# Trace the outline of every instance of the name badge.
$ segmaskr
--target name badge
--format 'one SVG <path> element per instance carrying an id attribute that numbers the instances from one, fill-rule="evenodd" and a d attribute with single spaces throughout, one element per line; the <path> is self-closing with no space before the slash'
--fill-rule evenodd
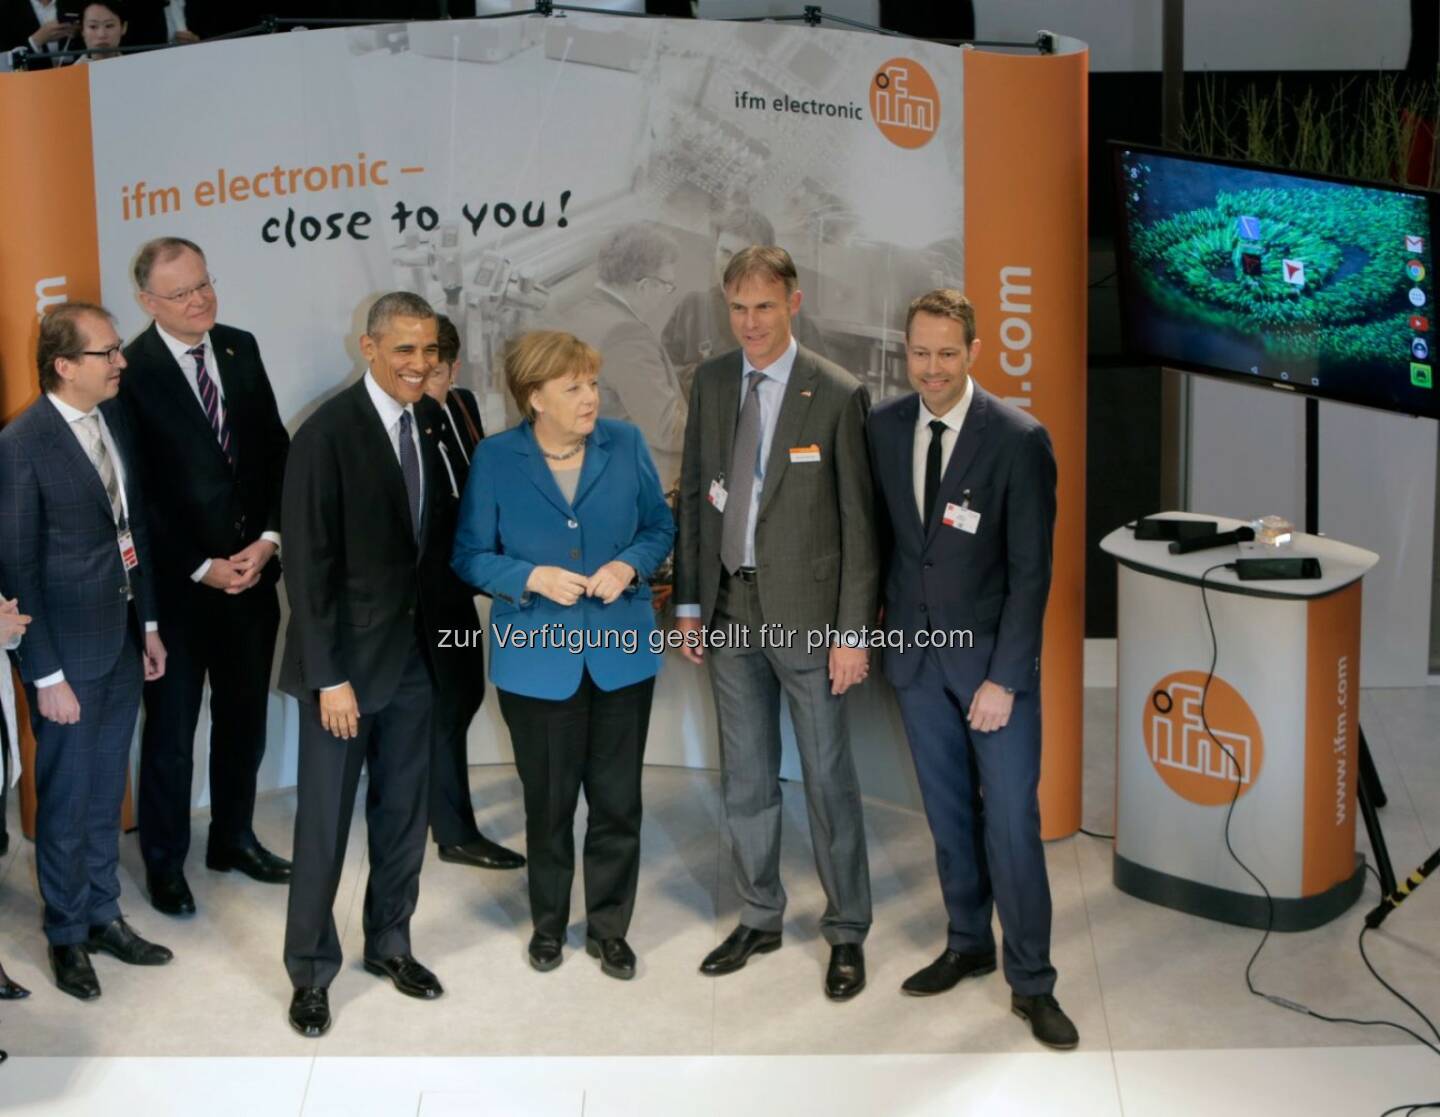
<path id="1" fill-rule="evenodd" d="M 138 567 L 138 554 L 135 546 L 132 532 L 128 528 L 117 533 L 117 540 L 123 565 L 126 572 L 132 571 Z"/>
<path id="2" fill-rule="evenodd" d="M 723 513 L 728 497 L 727 491 L 722 481 L 718 479 L 712 481 L 708 494 L 708 500 L 719 512 Z"/>
<path id="3" fill-rule="evenodd" d="M 975 534 L 980 524 L 981 514 L 971 508 L 947 502 L 943 517 L 943 524 L 970 534 Z"/>
<path id="4" fill-rule="evenodd" d="M 792 463 L 819 463 L 821 459 L 821 451 L 817 443 L 809 446 L 794 447 L 789 450 L 789 458 Z"/>

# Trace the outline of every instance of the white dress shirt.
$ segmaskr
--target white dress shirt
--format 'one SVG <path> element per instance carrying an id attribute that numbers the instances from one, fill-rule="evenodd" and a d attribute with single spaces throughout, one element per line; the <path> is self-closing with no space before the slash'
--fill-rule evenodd
<path id="1" fill-rule="evenodd" d="M 170 0 L 165 6 L 168 41 L 174 42 L 179 32 L 188 30 L 184 9 L 183 0 Z"/>
<path id="2" fill-rule="evenodd" d="M 974 379 L 967 376 L 966 388 L 959 401 L 942 416 L 932 415 L 922 397 L 916 424 L 912 455 L 912 473 L 916 505 L 923 526 L 927 510 L 924 504 L 924 488 L 927 456 L 931 440 L 930 423 L 938 418 L 948 428 L 941 434 L 941 479 L 947 469 L 959 434 L 969 410 L 974 393 Z"/>
<path id="3" fill-rule="evenodd" d="M 97 417 L 101 437 L 115 471 L 117 485 L 125 518 L 129 521 L 129 511 L 125 480 L 126 475 L 124 462 L 116 447 L 103 414 L 97 409 L 87 412 L 82 412 L 52 393 L 47 393 L 47 397 L 67 424 L 88 461 L 89 456 L 85 449 L 87 440 L 81 437 L 74 429 L 74 425 L 94 413 Z M 63 682 L 65 678 L 63 670 L 59 670 L 37 681 L 33 684 L 39 689 Z M 144 628 L 147 633 L 158 631 L 158 622 L 146 620 Z"/>
<path id="4" fill-rule="evenodd" d="M 756 566 L 755 539 L 759 508 L 762 500 L 765 475 L 780 410 L 798 351 L 798 344 L 792 335 L 786 350 L 766 368 L 757 370 L 742 350 L 741 384 L 739 409 L 743 410 L 749 373 L 760 370 L 764 375 L 755 388 L 761 411 L 761 438 L 755 475 L 748 479 L 753 487 L 746 525 L 743 566 Z M 677 603 L 675 613 L 676 618 L 699 618 L 701 614 L 699 603 Z M 727 500 L 733 499 L 737 490 L 747 479 L 726 476 Z M 702 479 L 702 484 L 708 484 L 708 480 Z"/>
<path id="5" fill-rule="evenodd" d="M 156 332 L 177 363 L 203 414 L 204 405 L 197 378 L 197 364 L 190 351 L 198 346 L 187 344 L 172 336 L 156 322 Z M 207 331 L 200 343 L 204 350 L 205 367 L 216 390 L 218 415 L 223 426 L 226 409 L 224 391 L 212 342 Z M 203 580 L 211 567 L 212 559 L 207 557 L 190 575 L 192 581 L 197 583 Z M 260 539 L 272 542 L 279 551 L 281 544 L 280 532 L 266 531 L 261 534 Z"/>
<path id="6" fill-rule="evenodd" d="M 364 379 L 365 387 L 385 429 L 398 463 L 400 459 L 400 419 L 403 412 L 411 415 L 411 438 L 414 444 L 420 479 L 420 507 L 424 509 L 425 480 L 418 426 L 414 413 L 413 405 L 402 405 L 383 390 L 367 367 Z"/>

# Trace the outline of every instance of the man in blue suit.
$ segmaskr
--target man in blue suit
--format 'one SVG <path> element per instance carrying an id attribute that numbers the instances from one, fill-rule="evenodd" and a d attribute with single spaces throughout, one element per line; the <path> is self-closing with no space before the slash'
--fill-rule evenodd
<path id="1" fill-rule="evenodd" d="M 28 695 L 36 738 L 37 866 L 51 964 L 60 990 L 84 1000 L 100 996 L 100 987 L 87 955 L 101 950 L 135 966 L 168 963 L 171 951 L 143 939 L 128 926 L 119 909 L 118 834 L 129 754 L 144 681 L 161 677 L 166 653 L 157 630 L 152 557 L 135 469 L 136 455 L 123 408 L 115 398 L 125 361 L 111 315 L 95 304 L 71 303 L 57 308 L 41 321 L 37 357 L 42 396 L 0 433 L 0 585 L 33 620 L 16 655 Z"/>
<path id="2" fill-rule="evenodd" d="M 1047 432 L 1037 421 L 986 392 L 969 375 L 980 350 L 972 304 L 958 291 L 940 288 L 912 301 L 906 327 L 908 376 L 915 393 L 885 401 L 868 416 L 868 434 L 883 533 L 885 625 L 903 648 L 887 646 L 883 669 L 895 688 L 935 844 L 941 887 L 949 919 L 949 942 L 937 960 L 906 980 L 902 991 L 919 997 L 949 991 L 964 977 L 988 974 L 997 967 L 991 908 L 998 907 L 1004 939 L 1004 972 L 1012 990 L 1012 1010 L 1030 1023 L 1034 1037 L 1052 1048 L 1073 1048 L 1079 1036 L 1053 996 L 1056 974 L 1049 957 L 1051 910 L 1037 799 L 1041 749 L 1039 671 L 1043 618 L 1050 585 L 1057 467 Z"/>

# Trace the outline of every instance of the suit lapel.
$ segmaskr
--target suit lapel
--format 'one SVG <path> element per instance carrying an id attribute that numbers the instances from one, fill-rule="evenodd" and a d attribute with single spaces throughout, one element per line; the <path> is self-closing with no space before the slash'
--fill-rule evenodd
<path id="1" fill-rule="evenodd" d="M 976 382 L 971 403 L 960 431 L 937 493 L 937 506 L 932 511 L 930 529 L 926 536 L 927 543 L 933 540 L 943 522 L 943 516 L 938 513 L 956 494 L 984 441 L 984 433 L 988 423 L 989 397 Z"/>
<path id="2" fill-rule="evenodd" d="M 357 430 L 356 449 L 367 468 L 374 472 L 398 522 L 408 537 L 414 538 L 407 492 L 394 445 L 374 404 L 370 399 L 363 377 L 351 390 L 352 405 L 357 409 Z"/>
<path id="3" fill-rule="evenodd" d="M 568 519 L 573 518 L 573 508 L 566 502 L 535 438 L 532 424 L 527 421 L 522 423 L 524 438 L 515 448 L 515 452 L 523 458 L 522 471 L 537 491 Z M 577 489 L 577 502 L 580 495 Z"/>
<path id="4" fill-rule="evenodd" d="M 159 334 L 154 322 L 141 336 L 150 360 L 150 367 L 159 382 L 157 386 L 160 394 L 170 402 L 178 421 L 189 426 L 193 434 L 223 460 L 224 453 L 200 402 L 174 356 Z M 221 381 L 227 399 L 233 398 L 222 372 Z"/>
<path id="5" fill-rule="evenodd" d="M 892 523 L 898 530 L 902 527 L 910 535 L 918 538 L 924 535 L 923 525 L 914 492 L 913 454 L 920 403 L 918 395 L 911 395 L 907 401 L 897 407 L 893 413 L 894 432 L 888 448 L 889 472 L 895 480 L 895 499 L 893 503 L 902 509 L 898 517 L 892 515 Z"/>
<path id="6" fill-rule="evenodd" d="M 81 479 L 81 483 L 91 494 L 103 510 L 107 520 L 113 516 L 110 501 L 98 472 L 81 445 L 78 436 L 50 400 L 42 394 L 41 401 L 50 428 L 49 435 L 60 456 L 64 472 Z M 127 481 L 130 474 L 127 468 Z"/>
<path id="7" fill-rule="evenodd" d="M 602 428 L 597 425 L 585 452 L 585 456 L 578 482 L 573 506 L 578 508 L 587 493 L 597 482 L 607 465 L 611 455 L 608 445 L 610 440 Z"/>
<path id="8" fill-rule="evenodd" d="M 743 359 L 738 349 L 730 358 L 718 376 L 716 413 L 720 427 L 720 452 L 718 472 L 728 474 L 733 456 L 734 441 L 740 403 L 740 391 L 743 378 Z M 735 479 L 728 479 L 727 484 L 733 486 Z M 711 479 L 701 479 L 707 487 Z"/>
<path id="9" fill-rule="evenodd" d="M 796 445 L 813 399 L 814 388 L 818 380 L 818 369 L 801 349 L 797 354 L 782 400 L 767 461 L 760 510 L 762 514 L 775 497 L 790 462 L 789 450 Z"/>

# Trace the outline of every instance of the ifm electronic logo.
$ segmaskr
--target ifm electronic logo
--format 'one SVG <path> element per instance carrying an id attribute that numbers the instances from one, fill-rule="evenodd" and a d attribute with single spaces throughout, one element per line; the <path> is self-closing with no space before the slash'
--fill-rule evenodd
<path id="1" fill-rule="evenodd" d="M 1205 692 L 1205 672 L 1180 670 L 1158 681 L 1148 694 L 1141 719 L 1147 754 L 1161 780 L 1176 794 L 1196 805 L 1217 806 L 1229 803 L 1236 794 L 1237 777 L 1241 797 L 1254 786 L 1263 766 L 1264 746 L 1258 720 L 1243 696 L 1230 684 L 1216 675 Z"/>
<path id="2" fill-rule="evenodd" d="M 941 106 L 937 87 L 932 77 L 920 63 L 908 58 L 894 58 L 882 64 L 873 75 L 870 85 L 870 103 L 872 117 L 880 131 L 893 143 L 903 148 L 914 149 L 922 147 L 932 139 L 938 130 Z"/>

